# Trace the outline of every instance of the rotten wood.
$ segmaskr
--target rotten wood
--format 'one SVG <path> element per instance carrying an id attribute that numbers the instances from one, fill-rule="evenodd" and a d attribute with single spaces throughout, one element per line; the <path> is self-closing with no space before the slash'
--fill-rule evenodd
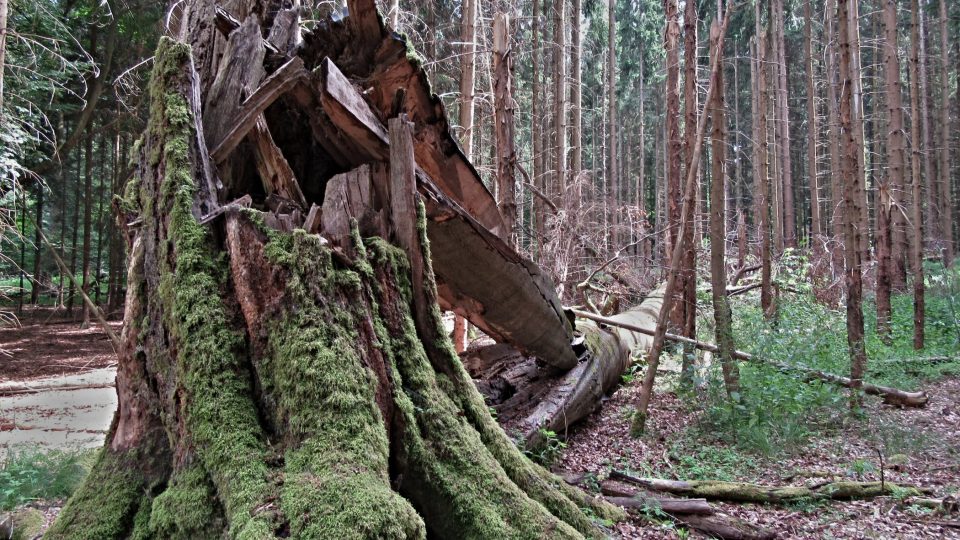
<path id="1" fill-rule="evenodd" d="M 211 143 L 214 144 L 211 156 L 214 161 L 219 163 L 226 159 L 229 155 L 244 138 L 262 119 L 262 113 L 273 103 L 291 89 L 307 75 L 302 59 L 295 57 L 287 62 L 271 75 L 244 101 L 235 114 L 230 114 L 227 119 L 233 119 L 230 125 L 223 129 L 220 136 L 216 138 L 210 137 Z"/>
<path id="2" fill-rule="evenodd" d="M 351 234 L 351 222 L 355 221 L 362 236 L 385 235 L 380 220 L 380 214 L 375 209 L 373 181 L 370 167 L 365 165 L 353 171 L 335 176 L 328 181 L 322 208 L 316 212 L 315 220 L 319 217 L 321 234 L 338 245 L 346 245 Z M 310 231 L 305 223 L 304 230 Z M 309 215 L 307 221 L 311 221 Z"/>
<path id="3" fill-rule="evenodd" d="M 681 481 L 650 478 L 640 478 L 614 470 L 610 473 L 610 478 L 632 484 L 651 491 L 663 492 L 712 500 L 745 503 L 785 503 L 802 499 L 837 500 L 871 499 L 896 493 L 917 496 L 930 491 L 929 489 L 896 484 L 891 482 L 867 482 L 845 481 L 828 482 L 812 488 L 800 486 L 770 486 L 737 482 L 711 481 Z"/>

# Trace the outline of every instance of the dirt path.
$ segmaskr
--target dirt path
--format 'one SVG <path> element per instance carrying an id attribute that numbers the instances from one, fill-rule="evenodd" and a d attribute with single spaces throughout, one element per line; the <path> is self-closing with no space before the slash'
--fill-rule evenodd
<path id="1" fill-rule="evenodd" d="M 10 450 L 46 448 L 70 449 L 101 446 L 117 405 L 116 391 L 110 386 L 114 382 L 116 357 L 107 337 L 99 326 L 80 331 L 77 323 L 59 323 L 45 324 L 38 322 L 15 328 L 0 329 L 0 350 L 8 351 L 9 355 L 0 356 L 0 457 Z M 36 389 L 36 392 L 4 395 L 4 389 Z M 62 386 L 72 386 L 76 389 L 63 391 Z"/>

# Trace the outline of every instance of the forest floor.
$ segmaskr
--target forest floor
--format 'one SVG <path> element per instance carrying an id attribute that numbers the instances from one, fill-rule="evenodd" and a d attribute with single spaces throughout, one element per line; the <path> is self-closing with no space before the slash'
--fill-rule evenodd
<path id="1" fill-rule="evenodd" d="M 640 381 L 629 381 L 612 394 L 600 410 L 566 434 L 565 448 L 559 449 L 552 468 L 559 471 L 585 473 L 588 490 L 615 469 L 640 476 L 674 479 L 743 481 L 773 485 L 803 485 L 811 473 L 855 480 L 879 480 L 878 448 L 884 453 L 886 481 L 932 487 L 936 496 L 955 494 L 960 490 L 960 377 L 953 375 L 923 384 L 931 399 L 924 409 L 901 409 L 883 405 L 877 398 L 867 397 L 863 416 L 812 432 L 801 444 L 764 454 L 744 451 L 731 442 L 713 438 L 704 426 L 703 399 L 694 392 L 677 393 L 676 373 L 664 374 L 652 403 L 646 436 L 637 440 L 629 436 L 630 415 Z M 720 511 L 778 532 L 779 538 L 960 538 L 960 529 L 932 523 L 957 517 L 936 517 L 918 509 L 902 508 L 891 497 L 866 501 L 820 503 L 811 501 L 783 506 L 714 503 Z M 34 387 L 55 384 L 98 384 L 112 381 L 115 357 L 109 341 L 99 327 L 79 331 L 77 323 L 46 322 L 40 317 L 30 317 L 17 329 L 0 329 L 0 347 L 11 354 L 0 358 L 0 389 L 13 385 Z M 116 404 L 113 388 L 93 388 L 68 391 L 51 391 L 0 398 L 0 448 L 6 452 L 33 451 L 40 447 L 75 452 L 101 444 Z M 648 514 L 616 525 L 614 531 L 628 539 L 699 538 L 698 533 L 683 531 L 652 509 Z M 30 503 L 44 513 L 47 522 L 58 512 L 60 501 Z M 28 436 L 32 430 L 46 433 L 41 442 Z"/>
<path id="2" fill-rule="evenodd" d="M 931 400 L 923 409 L 902 409 L 882 404 L 878 398 L 866 397 L 864 417 L 810 438 L 802 447 L 772 456 L 757 456 L 720 441 L 704 440 L 699 417 L 684 401 L 696 399 L 694 395 L 681 396 L 664 388 L 653 399 L 645 437 L 636 440 L 629 435 L 631 413 L 639 390 L 639 382 L 620 387 L 601 408 L 569 433 L 566 445 L 554 465 L 554 470 L 583 473 L 594 482 L 605 477 L 614 469 L 640 476 L 682 480 L 722 480 L 774 485 L 804 485 L 811 475 L 849 480 L 880 481 L 878 448 L 885 449 L 885 481 L 930 487 L 938 497 L 960 493 L 960 378 L 950 377 L 924 386 Z M 897 501 L 885 496 L 871 501 L 829 502 L 821 503 L 810 501 L 785 506 L 713 503 L 722 512 L 777 532 L 780 539 L 834 538 L 895 538 L 899 539 L 960 538 L 960 524 L 955 517 L 938 517 L 917 508 L 900 509 Z M 639 518 L 615 526 L 624 539 L 662 539 L 687 537 L 670 522 L 651 513 L 649 519 Z M 938 520 L 952 521 L 954 528 L 933 523 Z M 691 531 L 691 538 L 707 537 Z"/>

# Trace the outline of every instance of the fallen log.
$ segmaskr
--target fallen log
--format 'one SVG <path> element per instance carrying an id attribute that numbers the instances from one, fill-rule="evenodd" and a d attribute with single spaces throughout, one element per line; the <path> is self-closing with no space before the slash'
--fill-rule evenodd
<path id="1" fill-rule="evenodd" d="M 844 481 L 830 482 L 814 488 L 791 486 L 768 486 L 748 483 L 716 481 L 679 481 L 649 478 L 640 478 L 617 471 L 612 471 L 610 477 L 651 491 L 677 494 L 718 501 L 752 503 L 782 503 L 805 499 L 837 500 L 871 499 L 876 497 L 896 494 L 902 496 L 919 496 L 930 489 L 885 482 L 866 482 Z"/>
<path id="2" fill-rule="evenodd" d="M 849 378 L 806 367 L 763 358 L 741 351 L 734 351 L 733 356 L 737 359 L 751 362 L 767 364 L 782 370 L 800 372 L 810 379 L 814 379 L 832 383 L 849 388 L 853 384 Z M 888 403 L 893 405 L 913 407 L 924 407 L 929 399 L 925 392 L 910 392 L 894 388 L 862 382 L 862 390 L 867 394 L 880 396 Z M 620 327 L 635 332 L 651 336 L 656 332 L 652 329 L 615 318 L 605 317 L 581 310 L 569 309 L 577 316 L 607 325 Z M 667 332 L 666 339 L 677 342 L 691 345 L 699 349 L 715 353 L 719 352 L 718 347 L 713 344 L 673 334 Z"/>
<path id="3" fill-rule="evenodd" d="M 763 540 L 775 538 L 775 533 L 740 519 L 720 513 L 704 499 L 683 499 L 655 496 L 641 491 L 627 484 L 613 480 L 605 480 L 600 487 L 608 502 L 626 509 L 638 511 L 646 515 L 664 515 L 679 524 L 702 532 L 716 538 L 735 540 Z"/>
<path id="4" fill-rule="evenodd" d="M 572 370 L 562 373 L 538 365 L 535 359 L 521 355 L 503 346 L 469 352 L 464 361 L 474 379 L 481 379 L 478 385 L 488 402 L 498 412 L 498 419 L 505 430 L 524 442 L 526 448 L 534 448 L 543 442 L 545 432 L 565 433 L 568 427 L 596 410 L 605 394 L 618 383 L 631 361 L 631 352 L 646 350 L 652 341 L 646 335 L 615 326 L 605 327 L 593 324 L 583 324 L 578 327 L 579 336 L 574 347 L 581 359 Z M 649 295 L 639 306 L 611 318 L 611 320 L 634 324 L 653 324 L 662 301 L 662 287 Z"/>
<path id="5" fill-rule="evenodd" d="M 116 385 L 112 383 L 98 383 L 96 384 L 74 384 L 51 386 L 41 386 L 37 387 L 25 386 L 8 387 L 0 388 L 0 397 L 8 397 L 58 391 L 71 391 L 91 389 L 97 389 L 112 388 Z"/>

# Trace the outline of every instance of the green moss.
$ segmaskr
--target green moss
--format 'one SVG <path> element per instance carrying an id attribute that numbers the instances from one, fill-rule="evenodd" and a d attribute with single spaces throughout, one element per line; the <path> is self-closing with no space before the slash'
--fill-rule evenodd
<path id="1" fill-rule="evenodd" d="M 13 533 L 9 540 L 31 540 L 37 536 L 41 531 L 44 523 L 44 515 L 40 510 L 33 508 L 22 508 L 14 513 L 12 517 Z"/>
<path id="2" fill-rule="evenodd" d="M 213 538 L 219 536 L 225 528 L 221 513 L 216 503 L 216 495 L 207 474 L 197 463 L 173 475 L 170 486 L 153 500 L 148 525 L 151 537 L 175 540 L 190 540 L 198 538 Z"/>
<path id="3" fill-rule="evenodd" d="M 290 534 L 298 538 L 423 538 L 427 534 L 424 524 L 411 505 L 391 489 L 388 474 L 389 442 L 381 415 L 374 398 L 379 379 L 368 367 L 373 359 L 363 357 L 370 349 L 360 342 L 367 315 L 360 276 L 355 270 L 335 268 L 329 250 L 321 245 L 318 237 L 298 230 L 291 234 L 273 233 L 265 249 L 268 259 L 288 271 L 286 290 L 289 309 L 268 323 L 268 351 L 259 368 L 266 398 L 275 404 L 279 424 L 284 425 L 290 449 L 286 454 L 281 507 L 290 520 Z"/>
<path id="4" fill-rule="evenodd" d="M 451 382 L 436 374 L 418 337 L 410 312 L 411 298 L 408 279 L 409 269 L 403 253 L 381 241 L 372 241 L 368 247 L 374 266 L 388 273 L 377 281 L 400 283 L 403 297 L 388 301 L 392 295 L 385 291 L 373 291 L 372 297 L 386 300 L 380 308 L 383 325 L 378 329 L 393 370 L 395 402 L 403 419 L 400 423 L 404 430 L 394 436 L 401 439 L 399 460 L 405 472 L 401 491 L 411 499 L 440 537 L 487 538 L 580 538 L 581 534 L 530 497 L 512 481 L 467 418 L 465 412 L 449 394 Z M 439 345 L 449 349 L 449 342 Z"/>
<path id="5" fill-rule="evenodd" d="M 138 455 L 134 452 L 117 454 L 105 448 L 100 454 L 83 486 L 71 497 L 53 525 L 43 537 L 47 540 L 103 540 L 124 538 L 131 529 L 134 516 L 142 500 L 146 488 L 144 479 L 136 472 L 138 465 Z"/>
<path id="6" fill-rule="evenodd" d="M 187 101 L 175 91 L 177 77 L 182 77 L 182 68 L 190 53 L 189 47 L 165 38 L 159 44 L 151 84 L 151 119 L 149 128 L 153 148 L 162 155 L 164 165 L 157 206 L 169 209 L 170 218 L 166 236 L 166 246 L 173 257 L 161 257 L 159 299 L 164 308 L 164 321 L 177 347 L 176 370 L 186 392 L 184 411 L 188 428 L 193 437 L 197 453 L 210 475 L 225 506 L 232 536 L 247 538 L 266 538 L 271 536 L 276 521 L 269 511 L 257 513 L 255 509 L 266 508 L 275 491 L 269 480 L 264 439 L 252 398 L 250 378 L 242 351 L 243 339 L 232 327 L 220 294 L 224 282 L 226 266 L 221 256 L 216 255 L 208 231 L 198 223 L 191 212 L 196 188 L 193 180 L 190 153 L 193 125 Z M 145 208 L 151 201 L 140 201 Z"/>

